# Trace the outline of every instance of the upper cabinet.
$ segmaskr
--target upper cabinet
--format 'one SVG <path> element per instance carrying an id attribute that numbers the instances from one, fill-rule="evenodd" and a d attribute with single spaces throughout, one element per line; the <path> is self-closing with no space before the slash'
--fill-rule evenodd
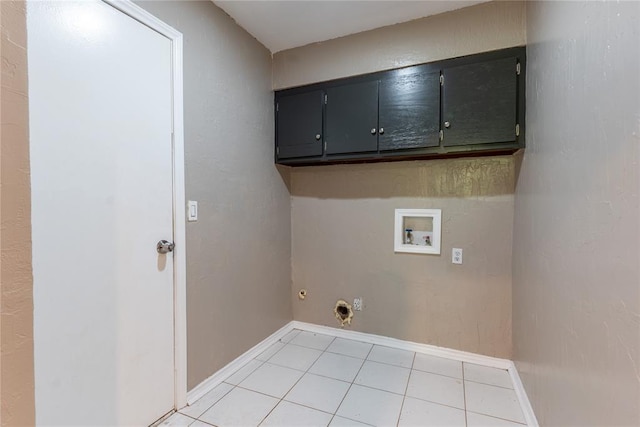
<path id="1" fill-rule="evenodd" d="M 440 74 L 438 70 L 430 70 L 425 67 L 411 67 L 391 73 L 380 81 L 379 98 L 379 149 L 383 151 L 435 147 L 439 146 L 440 112 Z"/>
<path id="2" fill-rule="evenodd" d="M 378 148 L 377 134 L 378 118 L 378 81 L 370 81 L 333 87 L 329 87 L 326 91 L 326 120 L 325 151 L 327 155 L 338 154 L 376 152 Z"/>
<path id="3" fill-rule="evenodd" d="M 524 147 L 524 95 L 525 47 L 491 52 L 316 84 L 276 92 L 276 162 L 291 165 L 306 165 L 361 161 L 380 161 L 468 155 L 507 154 Z"/>
<path id="4" fill-rule="evenodd" d="M 323 128 L 323 116 L 324 96 L 321 90 L 307 92 L 279 97 L 276 106 L 276 132 L 278 136 L 277 153 L 278 159 L 285 159 L 305 157 L 321 156 L 323 152 L 322 140 Z"/>
<path id="5" fill-rule="evenodd" d="M 442 70 L 442 122 L 444 146 L 486 144 L 515 141 L 516 137 L 517 114 L 518 58 L 511 58 L 483 61 L 466 65 L 447 67 Z"/>

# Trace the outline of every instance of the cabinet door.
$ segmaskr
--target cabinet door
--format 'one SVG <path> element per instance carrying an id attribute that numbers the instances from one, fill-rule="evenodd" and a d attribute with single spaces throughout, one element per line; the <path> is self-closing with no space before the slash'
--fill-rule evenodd
<path id="1" fill-rule="evenodd" d="M 368 152 L 377 152 L 378 96 L 378 81 L 351 84 L 327 89 L 328 100 L 326 107 L 326 133 L 325 137 L 327 154 L 334 154 Z"/>
<path id="2" fill-rule="evenodd" d="M 444 134 L 443 145 L 448 146 L 510 142 L 516 140 L 517 75 L 516 71 L 517 59 L 512 58 L 487 61 L 444 69 L 442 124 Z"/>
<path id="3" fill-rule="evenodd" d="M 379 95 L 379 150 L 396 150 L 439 146 L 440 112 L 440 72 L 427 72 L 409 68 L 398 72 L 394 77 L 380 82 Z"/>
<path id="4" fill-rule="evenodd" d="M 278 158 L 281 159 L 301 157 L 322 156 L 322 112 L 324 97 L 321 90 L 304 93 L 277 97 L 277 136 Z"/>

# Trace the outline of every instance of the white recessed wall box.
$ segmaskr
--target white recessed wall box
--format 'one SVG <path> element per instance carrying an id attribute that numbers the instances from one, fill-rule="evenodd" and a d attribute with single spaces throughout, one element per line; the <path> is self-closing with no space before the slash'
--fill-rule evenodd
<path id="1" fill-rule="evenodd" d="M 441 254 L 441 209 L 395 209 L 394 251 L 397 252 L 427 254 Z"/>

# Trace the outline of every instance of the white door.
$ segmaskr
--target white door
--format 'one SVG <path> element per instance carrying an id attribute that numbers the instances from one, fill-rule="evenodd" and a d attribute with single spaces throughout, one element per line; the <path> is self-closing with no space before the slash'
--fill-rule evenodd
<path id="1" fill-rule="evenodd" d="M 32 195 L 36 418 L 38 425 L 148 425 L 174 407 L 173 312 L 173 254 L 160 255 L 155 248 L 160 239 L 172 240 L 172 57 L 170 40 L 100 0 L 28 2 L 28 42 Z"/>

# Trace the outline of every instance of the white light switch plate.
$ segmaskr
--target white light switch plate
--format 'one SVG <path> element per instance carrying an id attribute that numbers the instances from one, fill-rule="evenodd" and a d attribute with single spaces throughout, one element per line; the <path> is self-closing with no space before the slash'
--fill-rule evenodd
<path id="1" fill-rule="evenodd" d="M 187 220 L 190 222 L 197 221 L 198 217 L 198 202 L 196 201 L 188 201 L 188 205 Z"/>
<path id="2" fill-rule="evenodd" d="M 459 248 L 453 248 L 452 251 L 452 263 L 455 264 L 462 264 L 463 262 L 462 260 L 463 250 Z"/>

